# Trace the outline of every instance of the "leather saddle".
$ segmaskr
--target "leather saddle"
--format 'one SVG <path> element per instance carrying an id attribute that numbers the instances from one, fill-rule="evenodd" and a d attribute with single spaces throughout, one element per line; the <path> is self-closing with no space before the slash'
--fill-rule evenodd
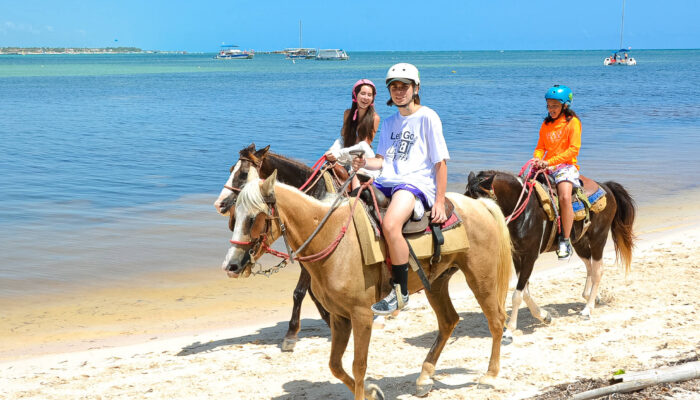
<path id="1" fill-rule="evenodd" d="M 377 212 L 383 218 L 389 205 L 390 199 L 385 196 L 380 190 L 373 185 L 371 185 L 361 192 L 360 198 L 364 203 L 374 221 L 379 227 L 379 218 Z M 402 231 L 404 235 L 422 233 L 429 233 L 436 228 L 439 230 L 439 226 L 430 222 L 432 218 L 430 210 L 427 209 L 420 220 L 409 219 L 404 225 Z M 445 198 L 445 215 L 448 220 L 454 211 L 454 206 L 448 198 Z M 372 194 L 369 189 L 373 191 L 376 198 L 379 210 L 375 210 Z M 370 178 L 359 174 L 357 175 L 361 182 L 366 182 Z M 350 193 L 350 197 L 356 197 L 359 187 Z"/>

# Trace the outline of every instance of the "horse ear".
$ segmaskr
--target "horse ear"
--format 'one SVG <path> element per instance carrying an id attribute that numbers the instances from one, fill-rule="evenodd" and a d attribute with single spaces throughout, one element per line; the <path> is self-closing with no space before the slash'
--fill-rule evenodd
<path id="1" fill-rule="evenodd" d="M 468 176 L 468 182 L 472 182 L 475 178 L 476 177 L 473 171 L 470 171 L 469 175 Z"/>
<path id="2" fill-rule="evenodd" d="M 251 152 L 254 152 L 255 151 L 255 147 L 256 147 L 254 142 L 253 142 L 245 149 Z"/>
<path id="3" fill-rule="evenodd" d="M 274 185 L 277 179 L 277 169 L 275 169 L 271 175 L 266 179 L 264 181 L 262 185 L 261 192 L 261 193 L 264 197 L 274 195 Z"/>
<path id="4" fill-rule="evenodd" d="M 493 185 L 493 181 L 496 175 L 494 174 L 487 177 L 481 179 L 480 184 L 480 185 L 484 185 L 485 184 L 489 187 L 491 187 Z"/>
<path id="5" fill-rule="evenodd" d="M 255 153 L 256 157 L 261 158 L 261 159 L 266 155 L 270 148 L 270 145 L 269 145 L 264 148 L 256 151 Z"/>

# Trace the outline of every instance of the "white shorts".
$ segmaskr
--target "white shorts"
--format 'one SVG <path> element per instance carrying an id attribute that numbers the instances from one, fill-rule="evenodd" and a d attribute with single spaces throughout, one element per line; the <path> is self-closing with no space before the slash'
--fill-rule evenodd
<path id="1" fill-rule="evenodd" d="M 555 169 L 552 174 L 554 178 L 556 184 L 559 184 L 560 182 L 567 181 L 572 183 L 574 187 L 580 187 L 579 172 L 575 165 L 567 164 L 560 164 Z"/>

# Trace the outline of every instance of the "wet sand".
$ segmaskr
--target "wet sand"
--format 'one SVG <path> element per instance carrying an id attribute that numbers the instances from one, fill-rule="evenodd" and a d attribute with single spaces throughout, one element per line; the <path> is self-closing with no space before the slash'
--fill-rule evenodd
<path id="1" fill-rule="evenodd" d="M 270 277 L 229 280 L 216 264 L 174 274 L 158 274 L 136 279 L 130 287 L 93 288 L 62 295 L 0 299 L 0 371 L 0 393 L 13 398 L 66 398 L 97 384 L 99 394 L 109 398 L 190 398 L 206 398 L 227 392 L 237 398 L 350 398 L 349 391 L 328 371 L 329 332 L 309 298 L 303 303 L 301 338 L 294 353 L 281 353 L 279 345 L 287 327 L 299 267 L 292 265 Z M 511 398 L 578 377 L 600 377 L 625 359 L 640 368 L 656 360 L 699 350 L 700 332 L 694 309 L 700 300 L 697 295 L 700 218 L 700 204 L 685 204 L 689 197 L 666 198 L 663 203 L 640 205 L 636 227 L 640 240 L 634 255 L 632 275 L 628 279 L 614 263 L 611 244 L 606 252 L 603 288 L 607 303 L 594 314 L 593 320 L 582 323 L 574 313 L 582 307 L 581 291 L 586 270 L 576 258 L 562 266 L 551 253 L 539 258 L 531 289 L 540 303 L 555 310 L 555 321 L 548 327 L 531 318 L 525 308 L 520 310 L 523 329 L 511 349 L 503 352 L 501 377 L 504 387 L 483 391 L 472 384 L 486 370 L 488 340 L 485 322 L 462 278 L 453 279 L 452 292 L 462 320 L 437 366 L 440 383 L 428 398 Z M 415 308 L 388 322 L 386 330 L 374 332 L 368 371 L 390 398 L 408 396 L 434 334 L 434 318 L 423 295 L 411 297 Z M 384 350 L 393 347 L 404 356 L 401 364 Z M 172 383 L 169 389 L 153 380 L 153 373 Z M 195 382 L 200 391 L 188 395 L 184 385 Z M 547 351 L 556 353 L 546 361 L 536 354 Z M 538 366 L 544 369 L 529 377 L 522 374 Z M 181 382 L 173 378 L 173 372 L 188 377 Z M 539 361 L 529 367 L 526 354 Z M 351 348 L 343 361 L 349 369 Z M 615 351 L 602 345 L 615 342 Z M 235 381 L 237 389 L 227 391 Z M 272 368 L 275 376 L 264 373 Z M 672 305 L 665 316 L 663 308 Z"/>

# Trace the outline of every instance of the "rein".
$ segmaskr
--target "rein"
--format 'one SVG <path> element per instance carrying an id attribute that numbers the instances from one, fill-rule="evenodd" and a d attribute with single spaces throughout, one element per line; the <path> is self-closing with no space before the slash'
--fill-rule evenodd
<path id="1" fill-rule="evenodd" d="M 270 227 L 267 223 L 266 231 L 253 241 L 242 241 L 230 240 L 230 244 L 241 245 L 254 245 L 249 251 L 251 257 L 258 252 L 262 245 L 264 252 L 283 259 L 274 269 L 273 273 L 285 266 L 289 260 L 307 262 L 315 262 L 326 258 L 335 250 L 346 233 L 360 199 L 360 193 L 371 184 L 365 181 L 360 188 L 356 198 L 351 207 L 349 217 L 334 240 L 324 249 L 314 254 L 303 256 L 298 255 L 311 241 L 318 233 L 330 216 L 336 209 L 339 202 L 344 197 L 339 194 L 338 196 L 322 220 L 306 241 L 295 251 L 291 251 L 286 235 L 286 229 L 278 214 L 276 217 L 274 205 L 276 202 L 275 198 L 268 202 L 270 213 L 267 217 L 267 222 L 274 219 L 278 222 L 288 253 L 278 251 L 270 247 L 267 243 L 268 233 Z M 351 182 L 357 171 L 354 171 L 346 181 L 339 193 L 344 193 L 347 187 Z M 376 197 L 374 200 L 376 205 Z"/>
<path id="2" fill-rule="evenodd" d="M 312 167 L 313 171 L 311 175 L 303 185 L 299 187 L 299 190 L 306 192 L 319 180 L 323 173 L 318 174 L 318 178 L 311 184 L 307 190 L 303 190 L 312 180 L 317 174 L 322 167 L 324 167 L 324 163 L 326 160 L 326 155 L 321 156 Z"/>
<path id="3" fill-rule="evenodd" d="M 532 171 L 533 161 L 529 160 L 521 169 L 518 176 L 525 179 L 522 190 L 513 211 L 506 219 L 506 224 L 509 224 L 513 220 L 517 219 L 526 209 L 533 191 L 533 188 L 536 183 L 536 176 L 549 173 L 544 169 L 537 170 L 533 176 Z M 553 191 L 549 179 L 546 179 L 547 185 L 551 194 Z M 560 232 L 561 229 L 559 218 L 557 215 L 557 227 Z M 521 204 L 521 201 L 526 191 L 527 191 L 527 196 Z M 527 170 L 527 176 L 523 176 Z"/>

